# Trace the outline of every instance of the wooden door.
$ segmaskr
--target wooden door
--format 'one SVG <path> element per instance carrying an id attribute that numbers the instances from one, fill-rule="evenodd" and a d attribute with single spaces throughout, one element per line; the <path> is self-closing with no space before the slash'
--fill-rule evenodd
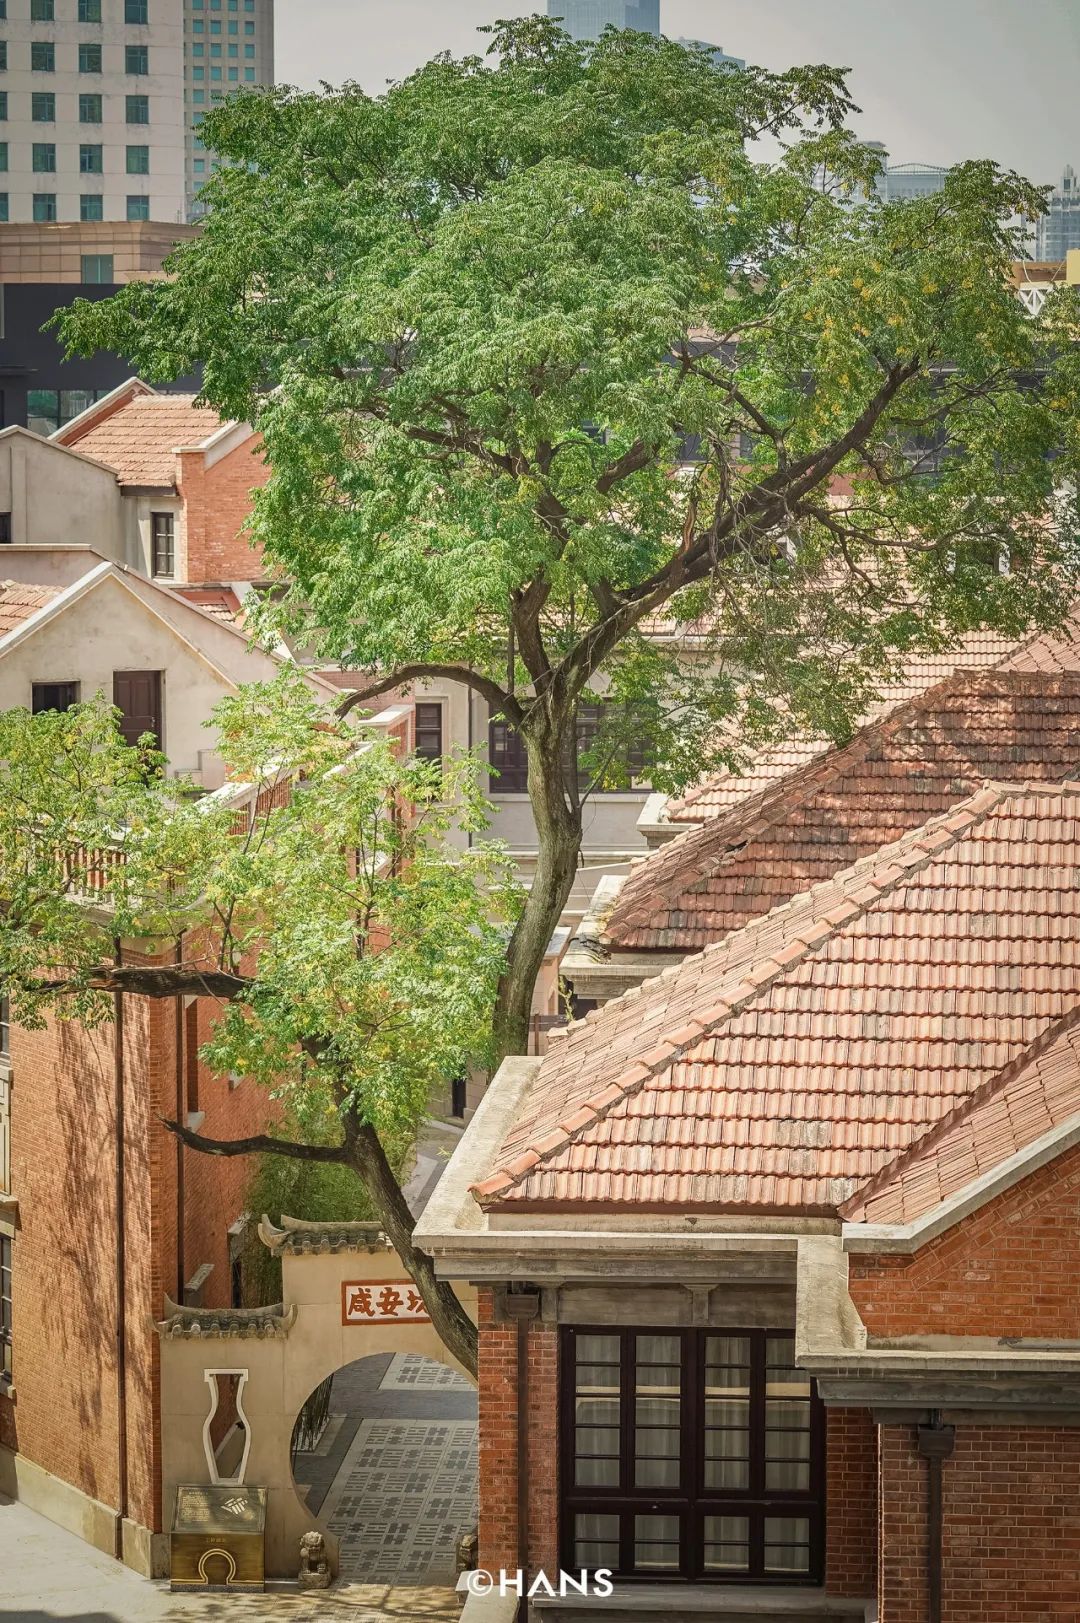
<path id="1" fill-rule="evenodd" d="M 113 703 L 121 713 L 120 729 L 125 741 L 130 745 L 135 745 L 143 734 L 152 734 L 159 749 L 163 747 L 161 671 L 115 671 L 113 685 Z"/>

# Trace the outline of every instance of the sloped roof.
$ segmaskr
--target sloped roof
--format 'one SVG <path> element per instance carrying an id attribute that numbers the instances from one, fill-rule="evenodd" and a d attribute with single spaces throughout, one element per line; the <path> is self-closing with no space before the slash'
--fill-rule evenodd
<path id="1" fill-rule="evenodd" d="M 941 813 L 992 779 L 1059 781 L 1080 771 L 1080 674 L 1044 675 L 1010 669 L 957 675 L 860 730 L 849 746 L 831 751 L 708 822 L 689 829 L 634 867 L 623 885 L 603 929 L 602 942 L 617 951 L 652 950 L 695 951 Z"/>
<path id="2" fill-rule="evenodd" d="M 58 594 L 58 589 L 5 580 L 0 582 L 0 636 L 6 635 L 52 601 Z"/>
<path id="3" fill-rule="evenodd" d="M 1075 1009 L 991 1081 L 981 1087 L 910 1148 L 888 1164 L 841 1209 L 848 1220 L 875 1223 L 908 1223 L 926 1214 L 1050 1130 L 1080 1113 L 1080 1009 Z"/>
<path id="4" fill-rule="evenodd" d="M 90 419 L 86 430 L 65 435 L 64 443 L 114 470 L 121 485 L 162 488 L 174 485 L 176 467 L 175 448 L 203 443 L 225 426 L 215 409 L 196 405 L 194 394 L 157 394 L 138 394 L 98 421 Z"/>
<path id="5" fill-rule="evenodd" d="M 910 661 L 901 680 L 885 686 L 861 724 L 865 726 L 890 715 L 895 709 L 956 673 L 996 669 L 1052 673 L 1080 671 L 1080 613 L 1074 613 L 1062 634 L 1036 634 L 1013 640 L 994 632 L 982 631 L 969 634 L 956 649 L 940 654 L 926 655 Z M 724 772 L 710 776 L 666 804 L 664 816 L 670 824 L 697 823 L 721 815 L 824 755 L 832 746 L 826 738 L 795 738 L 759 751 L 742 773 Z"/>
<path id="6" fill-rule="evenodd" d="M 245 619 L 244 608 L 237 594 L 229 588 L 191 587 L 180 583 L 170 588 L 174 593 L 215 618 L 238 627 L 243 627 Z"/>
<path id="7" fill-rule="evenodd" d="M 994 784 L 950 811 L 578 1022 L 550 1046 L 487 1177 L 473 1187 L 480 1200 L 514 1208 L 595 1206 L 834 1213 L 865 1182 L 1080 1002 L 1080 787 Z"/>

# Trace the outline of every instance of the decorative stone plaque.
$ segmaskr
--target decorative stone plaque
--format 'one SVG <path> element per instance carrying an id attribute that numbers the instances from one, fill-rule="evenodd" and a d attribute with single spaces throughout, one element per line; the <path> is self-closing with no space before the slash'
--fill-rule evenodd
<path id="1" fill-rule="evenodd" d="M 176 1590 L 246 1591 L 261 1592 L 265 1588 L 264 1543 L 267 1489 L 224 1484 L 178 1487 L 171 1537 L 171 1589 Z"/>
<path id="2" fill-rule="evenodd" d="M 371 1282 L 342 1282 L 342 1324 L 427 1323 L 431 1320 L 413 1280 L 379 1281 Z"/>

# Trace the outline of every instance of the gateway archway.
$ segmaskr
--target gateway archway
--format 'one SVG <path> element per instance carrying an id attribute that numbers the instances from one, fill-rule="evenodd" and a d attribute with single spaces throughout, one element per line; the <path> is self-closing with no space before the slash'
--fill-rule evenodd
<path id="1" fill-rule="evenodd" d="M 266 1570 L 269 1577 L 295 1577 L 302 1534 L 316 1528 L 324 1533 L 332 1571 L 339 1568 L 339 1539 L 321 1514 L 313 1514 L 293 1478 L 291 1446 L 296 1419 L 309 1396 L 331 1377 L 364 1359 L 413 1357 L 452 1371 L 472 1385 L 470 1378 L 441 1343 L 397 1255 L 377 1226 L 369 1224 L 318 1224 L 283 1218 L 279 1229 L 262 1220 L 259 1237 L 282 1259 L 282 1304 L 260 1309 L 197 1309 L 166 1302 L 166 1317 L 155 1326 L 161 1338 L 161 1407 L 164 1526 L 170 1525 L 177 1487 L 236 1480 L 267 1489 Z M 463 1285 L 457 1291 L 469 1316 L 476 1318 L 475 1291 Z"/>
<path id="2" fill-rule="evenodd" d="M 472 1383 L 446 1365 L 415 1353 L 370 1354 L 339 1371 L 308 1400 L 294 1435 L 293 1474 L 297 1490 L 321 1528 L 330 1531 L 339 1542 L 339 1577 L 349 1582 L 428 1588 L 452 1586 L 456 1580 L 458 1545 L 477 1524 L 477 1392 Z"/>

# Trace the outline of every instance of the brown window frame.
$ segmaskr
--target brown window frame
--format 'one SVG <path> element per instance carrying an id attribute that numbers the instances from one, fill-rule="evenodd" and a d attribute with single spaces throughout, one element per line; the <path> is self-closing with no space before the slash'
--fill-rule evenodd
<path id="1" fill-rule="evenodd" d="M 809 1487 L 806 1491 L 765 1489 L 766 1446 L 765 1401 L 768 1341 L 793 1338 L 793 1331 L 718 1327 L 691 1329 L 657 1326 L 564 1326 L 560 1351 L 560 1415 L 559 1478 L 560 1566 L 569 1572 L 578 1570 L 574 1519 L 579 1513 L 619 1517 L 619 1560 L 611 1569 L 620 1582 L 668 1582 L 805 1587 L 823 1583 L 825 1531 L 825 1411 L 814 1382 L 810 1382 Z M 681 1347 L 681 1479 L 677 1488 L 634 1486 L 636 1405 L 636 1338 L 640 1336 L 677 1336 Z M 746 1337 L 750 1340 L 749 1485 L 744 1491 L 705 1489 L 705 1345 L 708 1336 Z M 620 1338 L 619 1482 L 616 1487 L 578 1486 L 574 1482 L 576 1455 L 576 1341 L 583 1335 Z M 678 1517 L 680 1529 L 678 1565 L 634 1570 L 635 1516 L 650 1513 Z M 705 1517 L 744 1516 L 748 1518 L 749 1566 L 720 1571 L 705 1568 Z M 786 1516 L 809 1521 L 808 1570 L 765 1569 L 765 1518 Z"/>
<path id="2" fill-rule="evenodd" d="M 641 793 L 645 785 L 638 780 L 645 777 L 649 769 L 646 744 L 640 739 L 631 743 L 626 751 L 626 765 L 631 781 L 624 784 L 594 788 L 590 772 L 580 767 L 581 758 L 593 747 L 603 721 L 605 707 L 604 703 L 584 703 L 579 706 L 576 723 L 575 754 L 579 763 L 578 786 L 582 793 L 591 792 L 610 794 Z M 493 794 L 527 793 L 527 757 L 519 733 L 502 717 L 492 717 L 489 721 L 488 757 L 491 770 L 489 777 L 489 792 Z"/>
<path id="3" fill-rule="evenodd" d="M 166 578 L 171 579 L 175 577 L 175 515 L 172 511 L 155 510 L 150 513 L 151 535 L 151 573 L 154 578 Z M 162 529 L 165 533 L 163 538 Z"/>
<path id="4" fill-rule="evenodd" d="M 414 707 L 415 754 L 420 758 L 441 763 L 444 756 L 444 707 L 442 701 L 417 701 Z M 425 712 L 423 721 L 420 713 Z"/>
<path id="5" fill-rule="evenodd" d="M 32 682 L 31 708 L 34 715 L 54 711 L 62 714 L 79 702 L 80 684 L 77 680 Z M 62 700 L 62 702 L 45 702 L 49 696 Z"/>

